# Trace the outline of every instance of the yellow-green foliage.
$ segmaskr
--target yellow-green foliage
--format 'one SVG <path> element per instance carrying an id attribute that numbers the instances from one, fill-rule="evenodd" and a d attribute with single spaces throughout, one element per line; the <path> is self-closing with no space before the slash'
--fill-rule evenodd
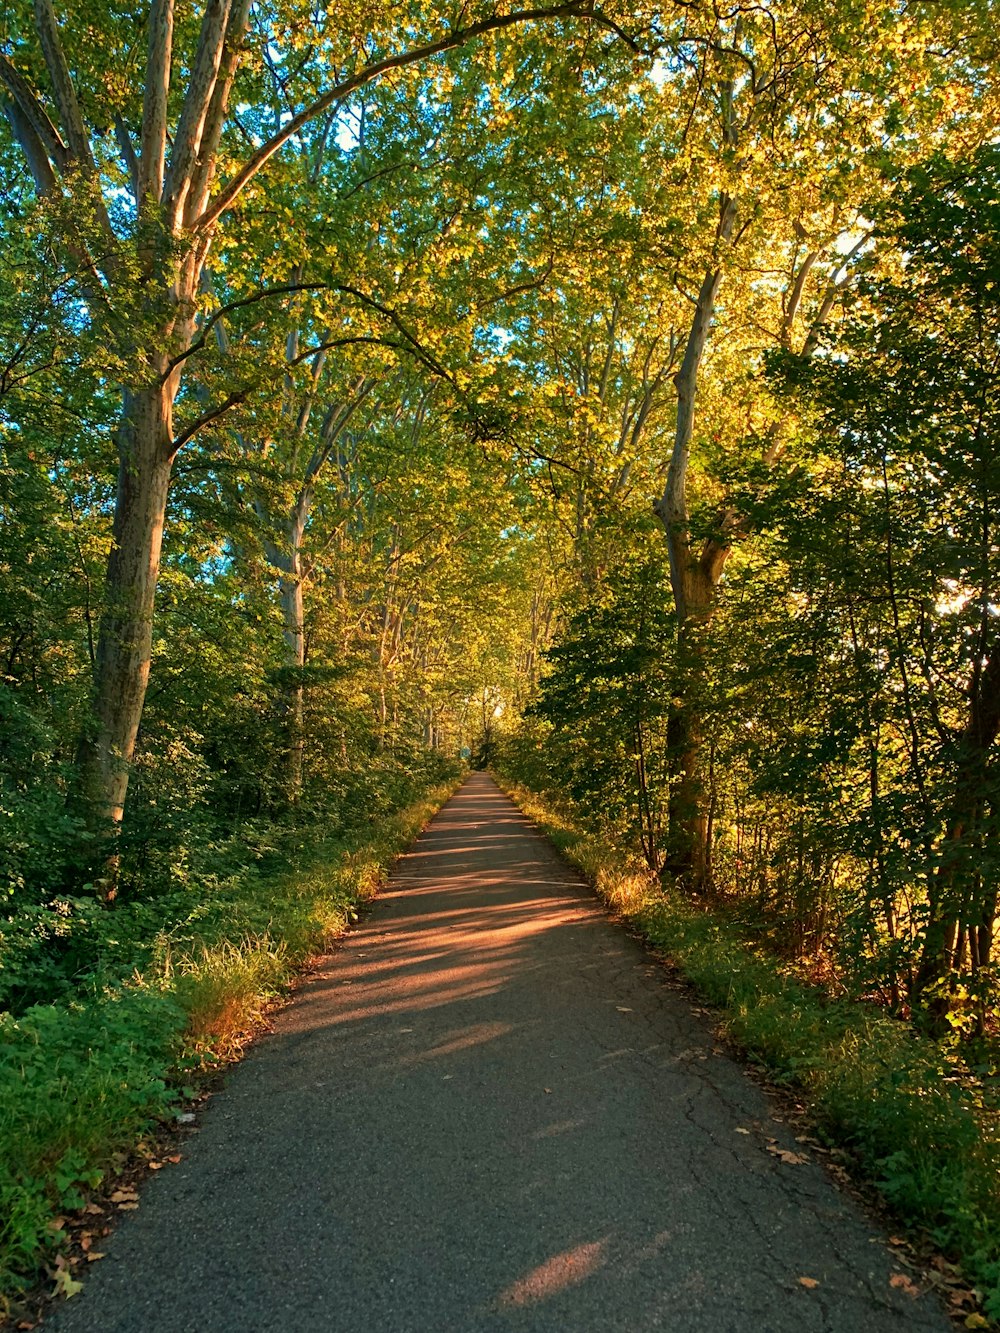
<path id="1" fill-rule="evenodd" d="M 667 892 L 633 856 L 577 826 L 567 811 L 522 788 L 507 788 L 524 811 L 584 873 L 608 903 L 653 944 L 659 947 L 708 1000 L 719 1007 L 720 1028 L 765 1067 L 772 1078 L 807 1092 L 817 1124 L 833 1141 L 849 1148 L 864 1171 L 908 1223 L 926 1231 L 935 1243 L 959 1260 L 984 1293 L 987 1312 L 1000 1318 L 1000 1116 L 995 1098 L 968 1070 L 957 1069 L 942 1047 L 871 1005 L 837 1000 L 783 972 L 780 962 L 755 949 L 726 919 Z"/>

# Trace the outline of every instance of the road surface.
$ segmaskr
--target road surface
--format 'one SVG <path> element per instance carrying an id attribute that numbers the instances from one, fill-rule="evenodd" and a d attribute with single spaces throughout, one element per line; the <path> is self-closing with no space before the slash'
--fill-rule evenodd
<path id="1" fill-rule="evenodd" d="M 370 915 L 302 985 L 206 1110 L 181 1164 L 151 1178 L 79 1294 L 45 1322 L 60 1333 L 588 1333 L 770 1333 L 899 1333 L 950 1328 L 935 1303 L 890 1286 L 892 1262 L 876 1230 L 812 1160 L 782 1160 L 768 1146 L 809 1157 L 740 1066 L 714 1049 L 710 1028 L 640 945 L 609 919 L 578 877 L 485 774 L 474 774 L 403 859 Z"/>

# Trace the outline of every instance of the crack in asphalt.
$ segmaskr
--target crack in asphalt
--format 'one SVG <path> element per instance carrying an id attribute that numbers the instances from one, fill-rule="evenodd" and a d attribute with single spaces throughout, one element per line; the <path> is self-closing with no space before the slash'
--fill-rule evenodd
<path id="1" fill-rule="evenodd" d="M 814 1154 L 790 1164 L 768 1152 L 768 1141 L 797 1154 L 803 1150 L 743 1068 L 716 1049 L 708 1024 L 646 951 L 606 914 L 579 877 L 485 774 L 475 774 L 401 861 L 370 916 L 297 989 L 273 1026 L 211 1100 L 182 1164 L 151 1179 L 78 1297 L 51 1318 L 57 1333 L 531 1333 L 747 1333 L 946 1333 L 949 1323 L 931 1295 L 912 1296 L 890 1286 L 892 1258 L 854 1202 L 838 1191 Z"/>

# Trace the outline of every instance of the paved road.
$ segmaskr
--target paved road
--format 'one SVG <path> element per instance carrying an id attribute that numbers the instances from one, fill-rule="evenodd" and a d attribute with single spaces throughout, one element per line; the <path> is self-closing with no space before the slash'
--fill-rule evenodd
<path id="1" fill-rule="evenodd" d="M 890 1287 L 891 1263 L 873 1228 L 812 1162 L 784 1163 L 766 1149 L 768 1139 L 801 1154 L 787 1127 L 771 1119 L 767 1098 L 732 1060 L 713 1052 L 712 1034 L 645 952 L 606 917 L 577 877 L 486 776 L 476 774 L 441 812 L 407 856 L 369 918 L 305 983 L 210 1105 L 182 1164 L 151 1179 L 82 1293 L 45 1324 L 61 1333 L 259 1333 L 637 1333 L 658 1328 L 676 1333 L 857 1333 L 948 1329 L 936 1306 Z"/>

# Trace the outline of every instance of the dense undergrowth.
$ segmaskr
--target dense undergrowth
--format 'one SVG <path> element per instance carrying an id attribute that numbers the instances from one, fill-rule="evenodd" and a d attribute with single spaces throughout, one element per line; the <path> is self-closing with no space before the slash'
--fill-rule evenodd
<path id="1" fill-rule="evenodd" d="M 987 1080 L 960 1063 L 950 1050 L 869 1004 L 837 999 L 790 974 L 782 963 L 759 948 L 737 923 L 664 890 L 637 856 L 586 829 L 555 801 L 506 782 L 506 789 L 626 921 L 668 956 L 704 997 L 720 1009 L 722 1030 L 766 1069 L 773 1080 L 806 1091 L 818 1129 L 832 1141 L 849 1149 L 858 1165 L 904 1222 L 925 1233 L 940 1250 L 956 1260 L 979 1290 L 987 1315 L 1000 1320 L 1000 1110 Z"/>
<path id="2" fill-rule="evenodd" d="M 39 1277 L 67 1240 L 60 1217 L 84 1206 L 87 1194 L 156 1121 L 172 1114 L 198 1072 L 235 1055 L 267 1007 L 305 962 L 328 946 L 356 916 L 357 905 L 374 894 L 391 860 L 407 845 L 456 784 L 450 781 L 427 788 L 407 805 L 346 829 L 287 839 L 281 858 L 274 849 L 229 875 L 159 902 L 83 912 L 82 922 L 68 914 L 66 927 L 77 926 L 72 986 L 61 987 L 51 968 L 35 984 L 47 984 L 55 999 L 0 1013 L 0 1310 Z M 65 1269 L 56 1268 L 56 1290 L 66 1283 Z"/>

